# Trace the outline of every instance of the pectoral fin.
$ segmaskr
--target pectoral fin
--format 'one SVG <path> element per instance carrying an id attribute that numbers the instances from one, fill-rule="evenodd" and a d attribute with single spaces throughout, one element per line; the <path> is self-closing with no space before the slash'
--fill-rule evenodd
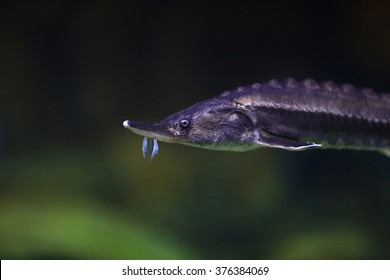
<path id="1" fill-rule="evenodd" d="M 262 146 L 277 148 L 280 148 L 292 151 L 298 151 L 316 148 L 321 147 L 321 144 L 319 144 L 308 142 L 304 142 L 297 140 L 285 138 L 262 131 L 259 135 L 259 139 L 258 139 L 257 143 Z"/>

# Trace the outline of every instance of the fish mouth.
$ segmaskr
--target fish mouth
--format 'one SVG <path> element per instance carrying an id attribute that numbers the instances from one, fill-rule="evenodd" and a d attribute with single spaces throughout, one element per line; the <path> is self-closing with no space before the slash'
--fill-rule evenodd
<path id="1" fill-rule="evenodd" d="M 171 143 L 178 143 L 179 141 L 173 137 L 172 132 L 169 131 L 168 127 L 168 123 L 164 122 L 165 121 L 159 122 L 133 122 L 129 120 L 125 120 L 122 125 L 127 129 L 128 129 L 134 133 L 148 138 L 152 138 L 161 141 Z"/>

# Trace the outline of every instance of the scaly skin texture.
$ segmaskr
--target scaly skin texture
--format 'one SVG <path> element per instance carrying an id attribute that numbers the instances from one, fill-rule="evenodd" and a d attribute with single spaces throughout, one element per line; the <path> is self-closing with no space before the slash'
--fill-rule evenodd
<path id="1" fill-rule="evenodd" d="M 370 89 L 357 89 L 351 85 L 336 85 L 332 82 L 318 83 L 312 80 L 298 82 L 292 79 L 288 79 L 282 82 L 272 80 L 264 84 L 255 84 L 225 92 L 214 98 L 197 103 L 159 122 L 150 123 L 125 121 L 124 126 L 134 132 L 149 138 L 154 138 L 161 141 L 183 144 L 217 150 L 242 151 L 255 149 L 263 146 L 281 148 L 289 150 L 302 150 L 312 148 L 327 148 L 373 150 L 388 152 L 390 148 L 390 94 L 382 93 L 377 93 Z"/>
<path id="2" fill-rule="evenodd" d="M 343 147 L 377 149 L 390 147 L 390 94 L 379 94 L 370 89 L 357 89 L 350 85 L 337 86 L 333 82 L 317 83 L 312 80 L 305 80 L 301 84 L 292 79 L 288 79 L 282 83 L 273 80 L 263 85 L 256 84 L 249 87 L 241 88 L 222 95 L 227 98 L 245 106 L 250 110 L 257 112 L 257 122 L 263 129 L 273 134 L 287 138 L 319 143 L 326 147 L 345 148 Z"/>

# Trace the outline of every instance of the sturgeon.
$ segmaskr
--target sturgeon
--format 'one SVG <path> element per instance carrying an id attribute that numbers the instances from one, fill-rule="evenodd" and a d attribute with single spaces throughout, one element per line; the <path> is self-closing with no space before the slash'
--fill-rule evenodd
<path id="1" fill-rule="evenodd" d="M 152 160 L 158 153 L 158 141 L 181 144 L 208 149 L 226 151 L 247 151 L 265 147 L 279 148 L 292 151 L 300 151 L 319 148 L 326 149 L 330 148 L 380 151 L 390 156 L 390 93 L 378 93 L 369 88 L 358 89 L 350 84 L 337 85 L 330 81 L 318 83 L 311 79 L 300 82 L 290 78 L 282 82 L 272 80 L 263 84 L 257 83 L 225 92 L 211 99 L 199 102 L 160 121 L 154 122 L 135 122 L 128 120 L 123 122 L 124 127 L 137 134 L 144 136 L 143 149 L 144 158 L 150 152 Z"/>

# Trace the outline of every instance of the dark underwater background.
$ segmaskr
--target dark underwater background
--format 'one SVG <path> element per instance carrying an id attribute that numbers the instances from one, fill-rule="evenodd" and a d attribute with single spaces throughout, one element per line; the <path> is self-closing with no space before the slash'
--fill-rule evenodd
<path id="1" fill-rule="evenodd" d="M 358 87 L 371 87 L 380 92 L 390 92 L 390 1 L 219 1 L 203 3 L 154 1 L 11 1 L 2 5 L 0 16 L 0 259 L 390 259 L 390 158 L 375 152 L 340 151 L 322 151 L 290 152 L 273 149 L 263 149 L 245 153 L 216 152 L 160 142 L 160 154 L 152 161 L 143 159 L 141 151 L 142 138 L 122 128 L 122 120 L 147 121 L 159 120 L 192 104 L 242 85 L 289 77 L 351 83 Z"/>

